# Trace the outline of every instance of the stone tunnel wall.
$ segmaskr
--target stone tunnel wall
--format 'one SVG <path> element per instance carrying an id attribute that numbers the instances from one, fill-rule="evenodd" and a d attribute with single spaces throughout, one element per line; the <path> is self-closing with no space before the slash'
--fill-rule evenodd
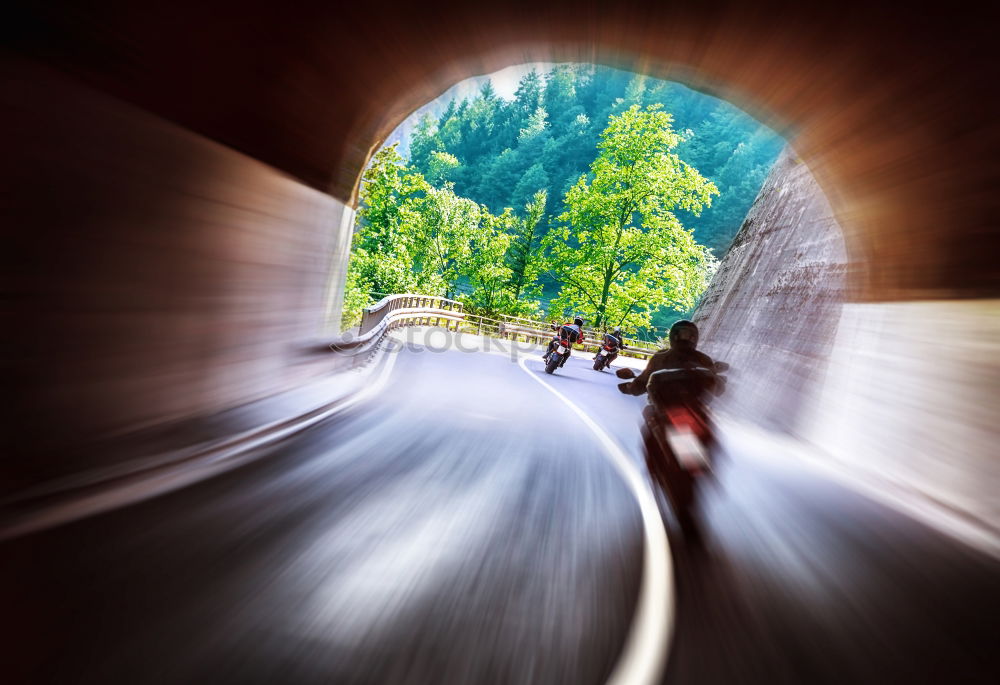
<path id="1" fill-rule="evenodd" d="M 793 431 L 802 420 L 804 407 L 830 354 L 844 293 L 847 258 L 842 235 L 827 200 L 807 167 L 787 147 L 775 164 L 695 314 L 707 352 L 731 364 L 732 391 L 721 402 L 730 411 L 773 428 Z"/>
<path id="2" fill-rule="evenodd" d="M 996 390 L 1000 385 L 1000 301 L 966 300 L 891 303 L 851 302 L 846 286 L 849 264 L 840 231 L 826 198 L 808 168 L 786 148 L 763 187 L 696 313 L 707 353 L 732 365 L 729 387 L 718 407 L 732 416 L 790 433 L 819 447 L 823 463 L 906 510 L 978 546 L 1000 555 L 1000 466 L 995 437 Z"/>

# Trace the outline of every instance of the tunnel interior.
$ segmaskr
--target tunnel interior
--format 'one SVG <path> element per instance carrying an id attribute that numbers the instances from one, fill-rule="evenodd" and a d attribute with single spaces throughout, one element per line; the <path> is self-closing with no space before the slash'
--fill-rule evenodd
<path id="1" fill-rule="evenodd" d="M 1000 594 L 1000 463 L 996 458 L 1000 344 L 996 224 L 1000 110 L 984 93 L 998 78 L 993 24 L 974 8 L 898 8 L 851 0 L 827 6 L 775 0 L 704 3 L 555 1 L 526 8 L 506 3 L 149 3 L 52 1 L 18 6 L 5 23 L 3 110 L 7 132 L 2 183 L 8 191 L 5 389 L 10 400 L 0 472 L 0 602 L 10 619 L 2 670 L 11 682 L 522 682 L 821 683 L 997 681 L 994 619 Z M 363 169 L 400 121 L 459 81 L 521 63 L 596 63 L 689 85 L 739 107 L 788 139 L 695 312 L 705 352 L 732 365 L 727 392 L 713 407 L 722 447 L 712 479 L 699 492 L 701 534 L 688 528 L 650 481 L 639 422 L 645 400 L 616 392 L 618 379 L 578 363 L 546 377 L 537 356 L 515 360 L 489 353 L 487 335 L 456 335 L 471 346 L 433 355 L 379 346 L 356 357 L 338 322 Z"/>
<path id="2" fill-rule="evenodd" d="M 410 7 L 379 18 L 367 7 L 193 9 L 180 3 L 138 15 L 113 4 L 78 12 L 56 5 L 21 10 L 4 97 L 17 132 L 8 171 L 16 199 L 14 326 L 23 334 L 12 370 L 16 429 L 4 479 L 10 489 L 112 466 L 115 453 L 99 446 L 123 436 L 144 436 L 294 388 L 339 363 L 314 351 L 334 333 L 326 315 L 337 311 L 361 170 L 376 149 L 408 114 L 464 78 L 524 62 L 595 62 L 684 82 L 737 104 L 789 138 L 791 148 L 752 212 L 760 221 L 741 232 L 746 248 L 784 234 L 766 290 L 750 276 L 761 261 L 736 253 L 724 268 L 735 280 L 715 283 L 704 317 L 718 350 L 740 370 L 730 402 L 753 421 L 762 410 L 779 426 L 818 442 L 850 468 L 868 468 L 924 500 L 958 511 L 981 531 L 996 531 L 998 512 L 989 495 L 997 479 L 989 422 L 997 371 L 997 270 L 991 256 L 996 170 L 989 144 L 995 112 L 976 97 L 990 60 L 968 60 L 971 40 L 987 29 L 956 13 L 934 18 L 865 7 L 864 15 L 832 8 L 790 8 L 783 3 L 723 4 L 709 9 L 625 2 L 612 8 L 556 3 L 528 19 L 500 8 L 456 7 L 431 21 Z M 751 397 L 788 398 L 803 414 L 784 425 Z M 945 371 L 934 365 L 942 355 L 928 320 L 947 326 Z M 788 381 L 772 371 L 784 362 L 809 373 Z M 946 416 L 935 410 L 940 395 L 953 398 Z M 922 49 L 932 36 L 941 49 Z M 842 235 L 843 252 L 830 247 Z"/>

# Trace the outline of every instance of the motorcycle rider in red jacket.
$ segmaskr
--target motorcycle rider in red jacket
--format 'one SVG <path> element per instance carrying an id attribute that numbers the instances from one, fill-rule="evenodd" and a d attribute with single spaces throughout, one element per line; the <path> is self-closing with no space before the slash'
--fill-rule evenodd
<path id="1" fill-rule="evenodd" d="M 558 327 L 556 336 L 550 341 L 546 352 L 543 356 L 543 360 L 548 362 L 549 357 L 559 343 L 561 339 L 566 339 L 570 343 L 568 353 L 559 366 L 563 366 L 571 353 L 573 343 L 583 344 L 584 340 L 584 334 L 583 329 L 584 321 L 582 317 L 576 316 L 572 323 L 566 323 Z"/>

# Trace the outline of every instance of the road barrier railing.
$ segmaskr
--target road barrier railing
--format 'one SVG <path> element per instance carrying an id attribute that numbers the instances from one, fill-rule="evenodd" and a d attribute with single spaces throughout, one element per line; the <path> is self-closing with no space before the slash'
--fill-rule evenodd
<path id="1" fill-rule="evenodd" d="M 484 335 L 539 345 L 546 345 L 555 333 L 552 323 L 508 315 L 487 316 L 465 312 L 462 302 L 443 297 L 417 294 L 398 294 L 387 296 L 363 310 L 361 322 L 356 335 L 345 335 L 329 346 L 334 350 L 349 353 L 363 364 L 375 353 L 388 330 L 402 326 L 431 326 L 442 327 L 459 332 Z M 650 358 L 659 348 L 646 341 L 626 341 L 626 348 L 619 354 L 641 358 Z M 582 348 L 585 352 L 597 352 L 603 344 L 603 331 L 584 328 L 585 338 Z"/>
<path id="2" fill-rule="evenodd" d="M 354 359 L 353 366 L 363 365 L 375 354 L 385 336 L 391 329 L 403 326 L 443 326 L 457 331 L 465 319 L 463 303 L 443 297 L 414 294 L 399 294 L 387 296 L 363 310 L 361 323 L 356 334 L 346 333 L 327 346 L 334 351 L 350 355 Z"/>
<path id="3" fill-rule="evenodd" d="M 465 317 L 465 327 L 467 331 L 482 335 L 489 335 L 512 340 L 523 340 L 528 343 L 543 345 L 548 343 L 555 334 L 552 323 L 504 315 L 495 318 L 471 314 Z M 626 349 L 619 354 L 641 358 L 649 358 L 661 348 L 644 341 L 626 341 Z M 584 328 L 585 338 L 582 349 L 587 352 L 596 352 L 603 346 L 604 332 L 598 330 Z"/>
<path id="4" fill-rule="evenodd" d="M 455 316 L 463 313 L 464 308 L 463 303 L 443 297 L 414 294 L 395 294 L 386 296 L 378 302 L 364 309 L 359 330 L 359 335 L 364 335 L 378 327 L 383 319 L 396 313 L 397 321 L 400 317 L 397 313 L 403 310 L 410 310 L 407 315 L 401 317 L 409 319 L 409 315 L 416 314 L 418 310 L 446 311 L 448 316 L 438 317 L 454 320 Z M 439 323 L 431 324 L 426 325 L 439 325 Z"/>

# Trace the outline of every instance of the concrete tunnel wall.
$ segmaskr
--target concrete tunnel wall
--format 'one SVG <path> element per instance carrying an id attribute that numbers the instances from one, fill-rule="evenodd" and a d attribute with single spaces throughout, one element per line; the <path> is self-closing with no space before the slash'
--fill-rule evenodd
<path id="1" fill-rule="evenodd" d="M 695 315 L 706 351 L 732 365 L 732 386 L 721 402 L 729 412 L 778 430 L 793 431 L 800 426 L 806 404 L 829 360 L 836 328 L 845 297 L 847 257 L 842 233 L 829 204 L 810 171 L 791 148 L 786 148 L 777 160 L 705 294 Z"/>
<path id="2" fill-rule="evenodd" d="M 17 200 L 11 243 L 14 302 L 12 323 L 20 338 L 7 378 L 13 403 L 11 444 L 2 465 L 5 489 L 110 465 L 108 442 L 145 428 L 213 414 L 296 386 L 345 362 L 322 350 L 329 337 L 326 310 L 338 311 L 353 214 L 339 200 L 302 184 L 276 169 L 44 68 L 21 64 L 0 96 L 11 115 L 8 121 L 20 139 L 46 143 L 14 146 L 5 185 Z"/>
<path id="3" fill-rule="evenodd" d="M 441 6 L 439 16 L 386 6 L 211 6 L 181 2 L 128 12 L 113 3 L 83 9 L 59 2 L 19 9 L 10 45 L 21 57 L 6 60 L 4 100 L 14 133 L 5 163 L 5 184 L 15 190 L 15 222 L 10 222 L 14 284 L 9 328 L 18 332 L 6 373 L 15 403 L 2 477 L 8 488 L 89 468 L 106 460 L 100 442 L 142 427 L 216 412 L 296 385 L 334 364 L 310 354 L 342 271 L 358 176 L 369 155 L 403 117 L 462 78 L 526 61 L 597 61 L 691 83 L 737 103 L 787 134 L 824 193 L 845 239 L 844 298 L 836 324 L 814 329 L 811 349 L 786 352 L 820 355 L 812 368 L 803 360 L 789 388 L 774 374 L 745 380 L 744 391 L 789 407 L 808 399 L 791 428 L 850 435 L 863 453 L 908 448 L 912 429 L 925 423 L 929 402 L 898 401 L 902 369 L 878 364 L 881 394 L 858 385 L 860 341 L 919 341 L 922 312 L 951 312 L 966 355 L 958 376 L 928 377 L 929 341 L 914 343 L 912 372 L 930 380 L 921 395 L 955 398 L 938 440 L 994 438 L 991 386 L 997 375 L 995 362 L 998 277 L 994 256 L 996 110 L 982 99 L 981 84 L 995 81 L 986 26 L 973 12 L 900 13 L 858 2 L 826 8 L 763 0 L 751 3 L 582 3 L 565 1 L 524 13 L 510 7 Z M 956 479 L 996 484 L 995 458 L 957 456 L 953 449 L 915 461 L 919 470 L 944 472 L 942 502 L 990 500 L 977 491 L 952 486 Z M 732 316 L 782 316 L 749 298 Z M 863 414 L 873 404 L 893 417 L 874 426 Z M 719 319 L 717 341 L 746 327 Z M 798 259 L 788 238 L 780 258 Z"/>
<path id="4" fill-rule="evenodd" d="M 695 313 L 706 352 L 731 364 L 728 391 L 715 405 L 730 417 L 794 435 L 821 449 L 820 457 L 831 466 L 978 545 L 997 550 L 1000 539 L 1000 462 L 997 458 L 996 390 L 1000 385 L 1000 308 L 995 300 L 853 303 L 846 300 L 848 262 L 841 229 L 817 180 L 792 148 L 786 148 L 776 163 Z"/>

